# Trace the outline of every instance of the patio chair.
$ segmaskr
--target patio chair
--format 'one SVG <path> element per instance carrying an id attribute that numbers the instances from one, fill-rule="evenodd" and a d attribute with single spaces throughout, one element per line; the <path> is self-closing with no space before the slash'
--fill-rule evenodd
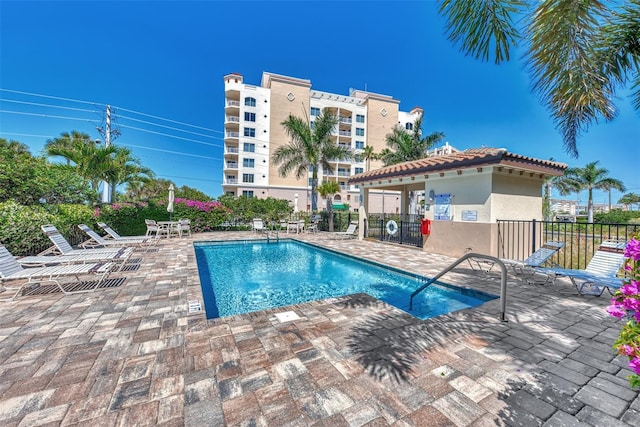
<path id="1" fill-rule="evenodd" d="M 113 254 L 118 252 L 124 245 L 121 244 L 117 247 L 90 249 L 74 249 L 68 241 L 64 237 L 55 226 L 51 224 L 40 226 L 43 231 L 52 242 L 54 246 L 38 254 L 39 255 L 53 254 L 74 255 L 78 255 L 87 256 L 91 254 Z"/>
<path id="2" fill-rule="evenodd" d="M 337 236 L 341 236 L 343 239 L 356 237 L 357 233 L 358 223 L 354 221 L 352 221 L 349 225 L 346 231 L 342 232 L 335 232 L 334 234 Z"/>
<path id="3" fill-rule="evenodd" d="M 154 236 L 158 237 L 159 227 L 156 221 L 154 220 L 145 219 L 145 224 L 147 229 L 146 234 L 147 237 L 154 235 Z"/>
<path id="4" fill-rule="evenodd" d="M 103 222 L 97 222 L 98 226 L 106 232 L 105 239 L 111 239 L 117 241 L 140 241 L 148 243 L 154 243 L 158 240 L 149 235 L 135 236 L 121 236 L 114 230 L 110 226 Z M 156 235 L 157 238 L 157 232 Z"/>
<path id="5" fill-rule="evenodd" d="M 266 231 L 263 221 L 261 218 L 254 218 L 253 221 L 252 228 L 254 232 L 259 233 Z"/>
<path id="6" fill-rule="evenodd" d="M 136 246 L 142 248 L 151 246 L 151 244 L 145 241 L 135 240 L 106 240 L 99 235 L 86 225 L 81 223 L 77 227 L 91 238 L 80 245 L 86 249 L 117 247 L 125 247 Z"/>
<path id="7" fill-rule="evenodd" d="M 9 298 L 0 299 L 0 301 L 13 301 L 21 292 L 26 287 L 38 287 L 43 283 L 51 282 L 57 286 L 63 293 L 68 294 L 95 290 L 109 274 L 114 264 L 110 262 L 104 263 L 95 263 L 65 264 L 52 266 L 29 268 L 23 268 L 8 250 L 4 246 L 0 244 L 0 285 L 1 290 L 15 290 L 15 293 Z M 81 276 L 91 276 L 93 275 L 98 276 L 97 282 L 88 289 L 83 288 L 76 291 L 69 291 L 64 288 L 61 279 L 71 277 L 81 282 Z M 18 283 L 18 287 L 11 287 L 5 286 L 5 282 L 10 282 L 15 280 L 24 280 Z"/>
<path id="8" fill-rule="evenodd" d="M 535 274 L 535 268 L 543 265 L 564 246 L 563 242 L 548 241 L 530 255 L 529 257 L 522 261 L 510 259 L 501 259 L 507 268 L 511 267 L 515 275 L 526 278 Z M 472 269 L 478 271 L 485 273 L 489 273 L 495 264 L 494 262 L 487 260 L 470 258 L 468 261 Z"/>
<path id="9" fill-rule="evenodd" d="M 187 233 L 190 238 L 191 236 L 190 220 L 188 219 L 181 219 L 179 220 L 178 229 L 178 233 L 181 238 L 183 234 Z"/>
<path id="10" fill-rule="evenodd" d="M 528 281 L 534 283 L 539 283 L 543 284 L 554 281 L 558 277 L 568 277 L 576 288 L 579 294 L 586 295 L 601 296 L 605 289 L 612 293 L 612 289 L 617 289 L 622 286 L 622 278 L 617 277 L 618 273 L 624 262 L 624 250 L 627 242 L 618 240 L 604 240 L 587 265 L 584 270 L 555 268 L 536 268 L 535 273 Z M 542 282 L 536 279 L 540 276 L 544 276 Z"/>

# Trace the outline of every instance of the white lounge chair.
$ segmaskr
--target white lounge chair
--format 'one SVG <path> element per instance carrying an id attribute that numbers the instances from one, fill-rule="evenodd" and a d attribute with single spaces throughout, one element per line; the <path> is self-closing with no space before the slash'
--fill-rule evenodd
<path id="1" fill-rule="evenodd" d="M 356 237 L 357 233 L 358 223 L 354 221 L 352 221 L 349 225 L 346 231 L 342 232 L 335 232 L 334 234 L 338 236 L 341 236 L 343 239 Z"/>
<path id="2" fill-rule="evenodd" d="M 48 224 L 40 227 L 43 231 L 52 242 L 55 245 L 39 254 L 39 255 L 52 254 L 75 255 L 88 255 L 93 253 L 108 254 L 116 254 L 124 245 L 119 245 L 118 247 L 91 249 L 74 249 L 54 225 Z"/>
<path id="3" fill-rule="evenodd" d="M 134 246 L 142 248 L 151 246 L 151 242 L 136 240 L 127 240 L 123 239 L 119 240 L 106 240 L 96 233 L 90 228 L 84 224 L 79 224 L 77 227 L 91 238 L 87 241 L 84 242 L 80 245 L 84 248 L 100 248 Z"/>
<path id="4" fill-rule="evenodd" d="M 624 250 L 626 246 L 626 242 L 617 240 L 605 240 L 601 244 L 584 270 L 555 268 L 537 268 L 534 275 L 527 281 L 544 284 L 550 281 L 555 281 L 556 277 L 568 277 L 581 295 L 592 295 L 599 296 L 603 293 L 605 289 L 612 293 L 612 289 L 616 289 L 622 286 L 622 278 L 617 276 L 624 262 Z M 536 279 L 540 276 L 544 276 L 542 282 Z"/>
<path id="5" fill-rule="evenodd" d="M 529 257 L 522 261 L 509 259 L 500 259 L 506 266 L 511 267 L 515 275 L 525 278 L 534 275 L 536 267 L 540 267 L 544 264 L 564 246 L 563 242 L 548 241 L 530 255 Z M 473 270 L 479 270 L 485 273 L 489 273 L 495 264 L 494 262 L 481 259 L 476 259 L 472 258 L 467 260 Z"/>
<path id="6" fill-rule="evenodd" d="M 111 262 L 119 266 L 118 271 L 122 269 L 133 253 L 134 248 L 128 247 L 124 247 L 114 252 L 96 252 L 89 250 L 83 250 L 84 253 L 68 255 L 50 255 L 46 256 L 42 255 L 28 256 L 17 259 L 17 262 L 24 267 L 38 267 L 65 264 L 95 263 L 104 262 Z"/>
<path id="7" fill-rule="evenodd" d="M 154 243 L 158 240 L 149 235 L 135 236 L 121 236 L 114 230 L 110 226 L 103 222 L 97 222 L 98 226 L 104 230 L 108 234 L 104 237 L 107 239 L 112 239 L 116 241 L 141 241 L 147 243 Z"/>
<path id="8" fill-rule="evenodd" d="M 101 263 L 63 264 L 63 265 L 29 268 L 23 268 L 6 248 L 0 244 L 0 283 L 2 290 L 6 290 L 15 291 L 11 297 L 0 299 L 0 301 L 11 301 L 15 299 L 25 287 L 34 287 L 39 286 L 43 283 L 50 282 L 56 285 L 62 292 L 66 294 L 91 291 L 97 288 L 101 282 L 105 279 L 115 265 L 111 262 Z M 80 276 L 98 276 L 98 281 L 89 289 L 84 289 L 76 291 L 69 291 L 64 288 L 61 279 L 72 277 L 77 281 L 81 281 Z M 10 282 L 15 280 L 20 281 L 17 287 L 11 287 L 5 286 L 5 282 Z"/>

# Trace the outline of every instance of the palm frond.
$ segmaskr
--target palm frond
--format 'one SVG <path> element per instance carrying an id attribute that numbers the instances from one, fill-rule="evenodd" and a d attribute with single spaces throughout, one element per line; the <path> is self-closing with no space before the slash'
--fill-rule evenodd
<path id="1" fill-rule="evenodd" d="M 476 59 L 489 60 L 493 49 L 493 57 L 496 64 L 509 60 L 511 47 L 515 47 L 521 36 L 513 21 L 512 17 L 521 13 L 526 9 L 527 3 L 521 0 L 443 0 L 440 4 L 439 13 L 447 18 L 447 31 L 449 40 L 458 45 L 465 55 L 473 55 Z"/>

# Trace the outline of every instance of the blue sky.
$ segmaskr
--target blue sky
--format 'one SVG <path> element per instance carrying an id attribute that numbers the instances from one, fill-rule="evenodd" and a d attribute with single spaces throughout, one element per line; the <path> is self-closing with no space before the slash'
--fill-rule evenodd
<path id="1" fill-rule="evenodd" d="M 233 71 L 243 74 L 246 83 L 259 85 L 263 70 L 311 80 L 313 89 L 348 95 L 350 87 L 388 95 L 400 100 L 401 111 L 420 105 L 425 110 L 424 132 L 443 131 L 450 145 L 462 149 L 484 145 L 543 159 L 552 158 L 578 168 L 596 159 L 615 178 L 622 180 L 629 191 L 640 193 L 640 175 L 637 170 L 640 134 L 640 115 L 623 92 L 617 102 L 619 116 L 611 123 L 600 122 L 579 139 L 579 159 L 570 158 L 563 150 L 561 136 L 531 90 L 521 51 L 514 52 L 511 62 L 497 66 L 465 57 L 444 36 L 444 24 L 433 1 L 407 2 L 219 1 L 37 2 L 0 0 L 0 137 L 25 143 L 38 155 L 47 139 L 66 131 L 79 130 L 98 138 L 96 126 L 101 124 L 104 104 L 112 104 L 116 126 L 122 134 L 114 143 L 126 146 L 160 177 L 199 189 L 214 197 L 221 195 L 224 91 L 222 76 Z M 606 193 L 595 194 L 595 203 L 608 203 Z M 614 204 L 622 194 L 613 191 Z M 33 104 L 47 104 L 66 109 Z"/>

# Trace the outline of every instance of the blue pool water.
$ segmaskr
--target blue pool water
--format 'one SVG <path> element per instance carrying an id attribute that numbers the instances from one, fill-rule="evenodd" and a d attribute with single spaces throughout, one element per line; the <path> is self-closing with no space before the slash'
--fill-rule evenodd
<path id="1" fill-rule="evenodd" d="M 428 278 L 405 274 L 370 262 L 362 261 L 333 252 L 298 242 L 285 240 L 277 243 L 261 241 L 195 243 L 195 249 L 207 317 L 211 319 L 305 302 L 358 293 L 365 293 L 386 302 L 419 318 L 425 319 L 465 308 L 477 306 L 497 297 L 486 293 L 456 287 L 439 282 L 430 286 L 415 297 L 412 311 L 408 309 L 410 294 Z"/>

